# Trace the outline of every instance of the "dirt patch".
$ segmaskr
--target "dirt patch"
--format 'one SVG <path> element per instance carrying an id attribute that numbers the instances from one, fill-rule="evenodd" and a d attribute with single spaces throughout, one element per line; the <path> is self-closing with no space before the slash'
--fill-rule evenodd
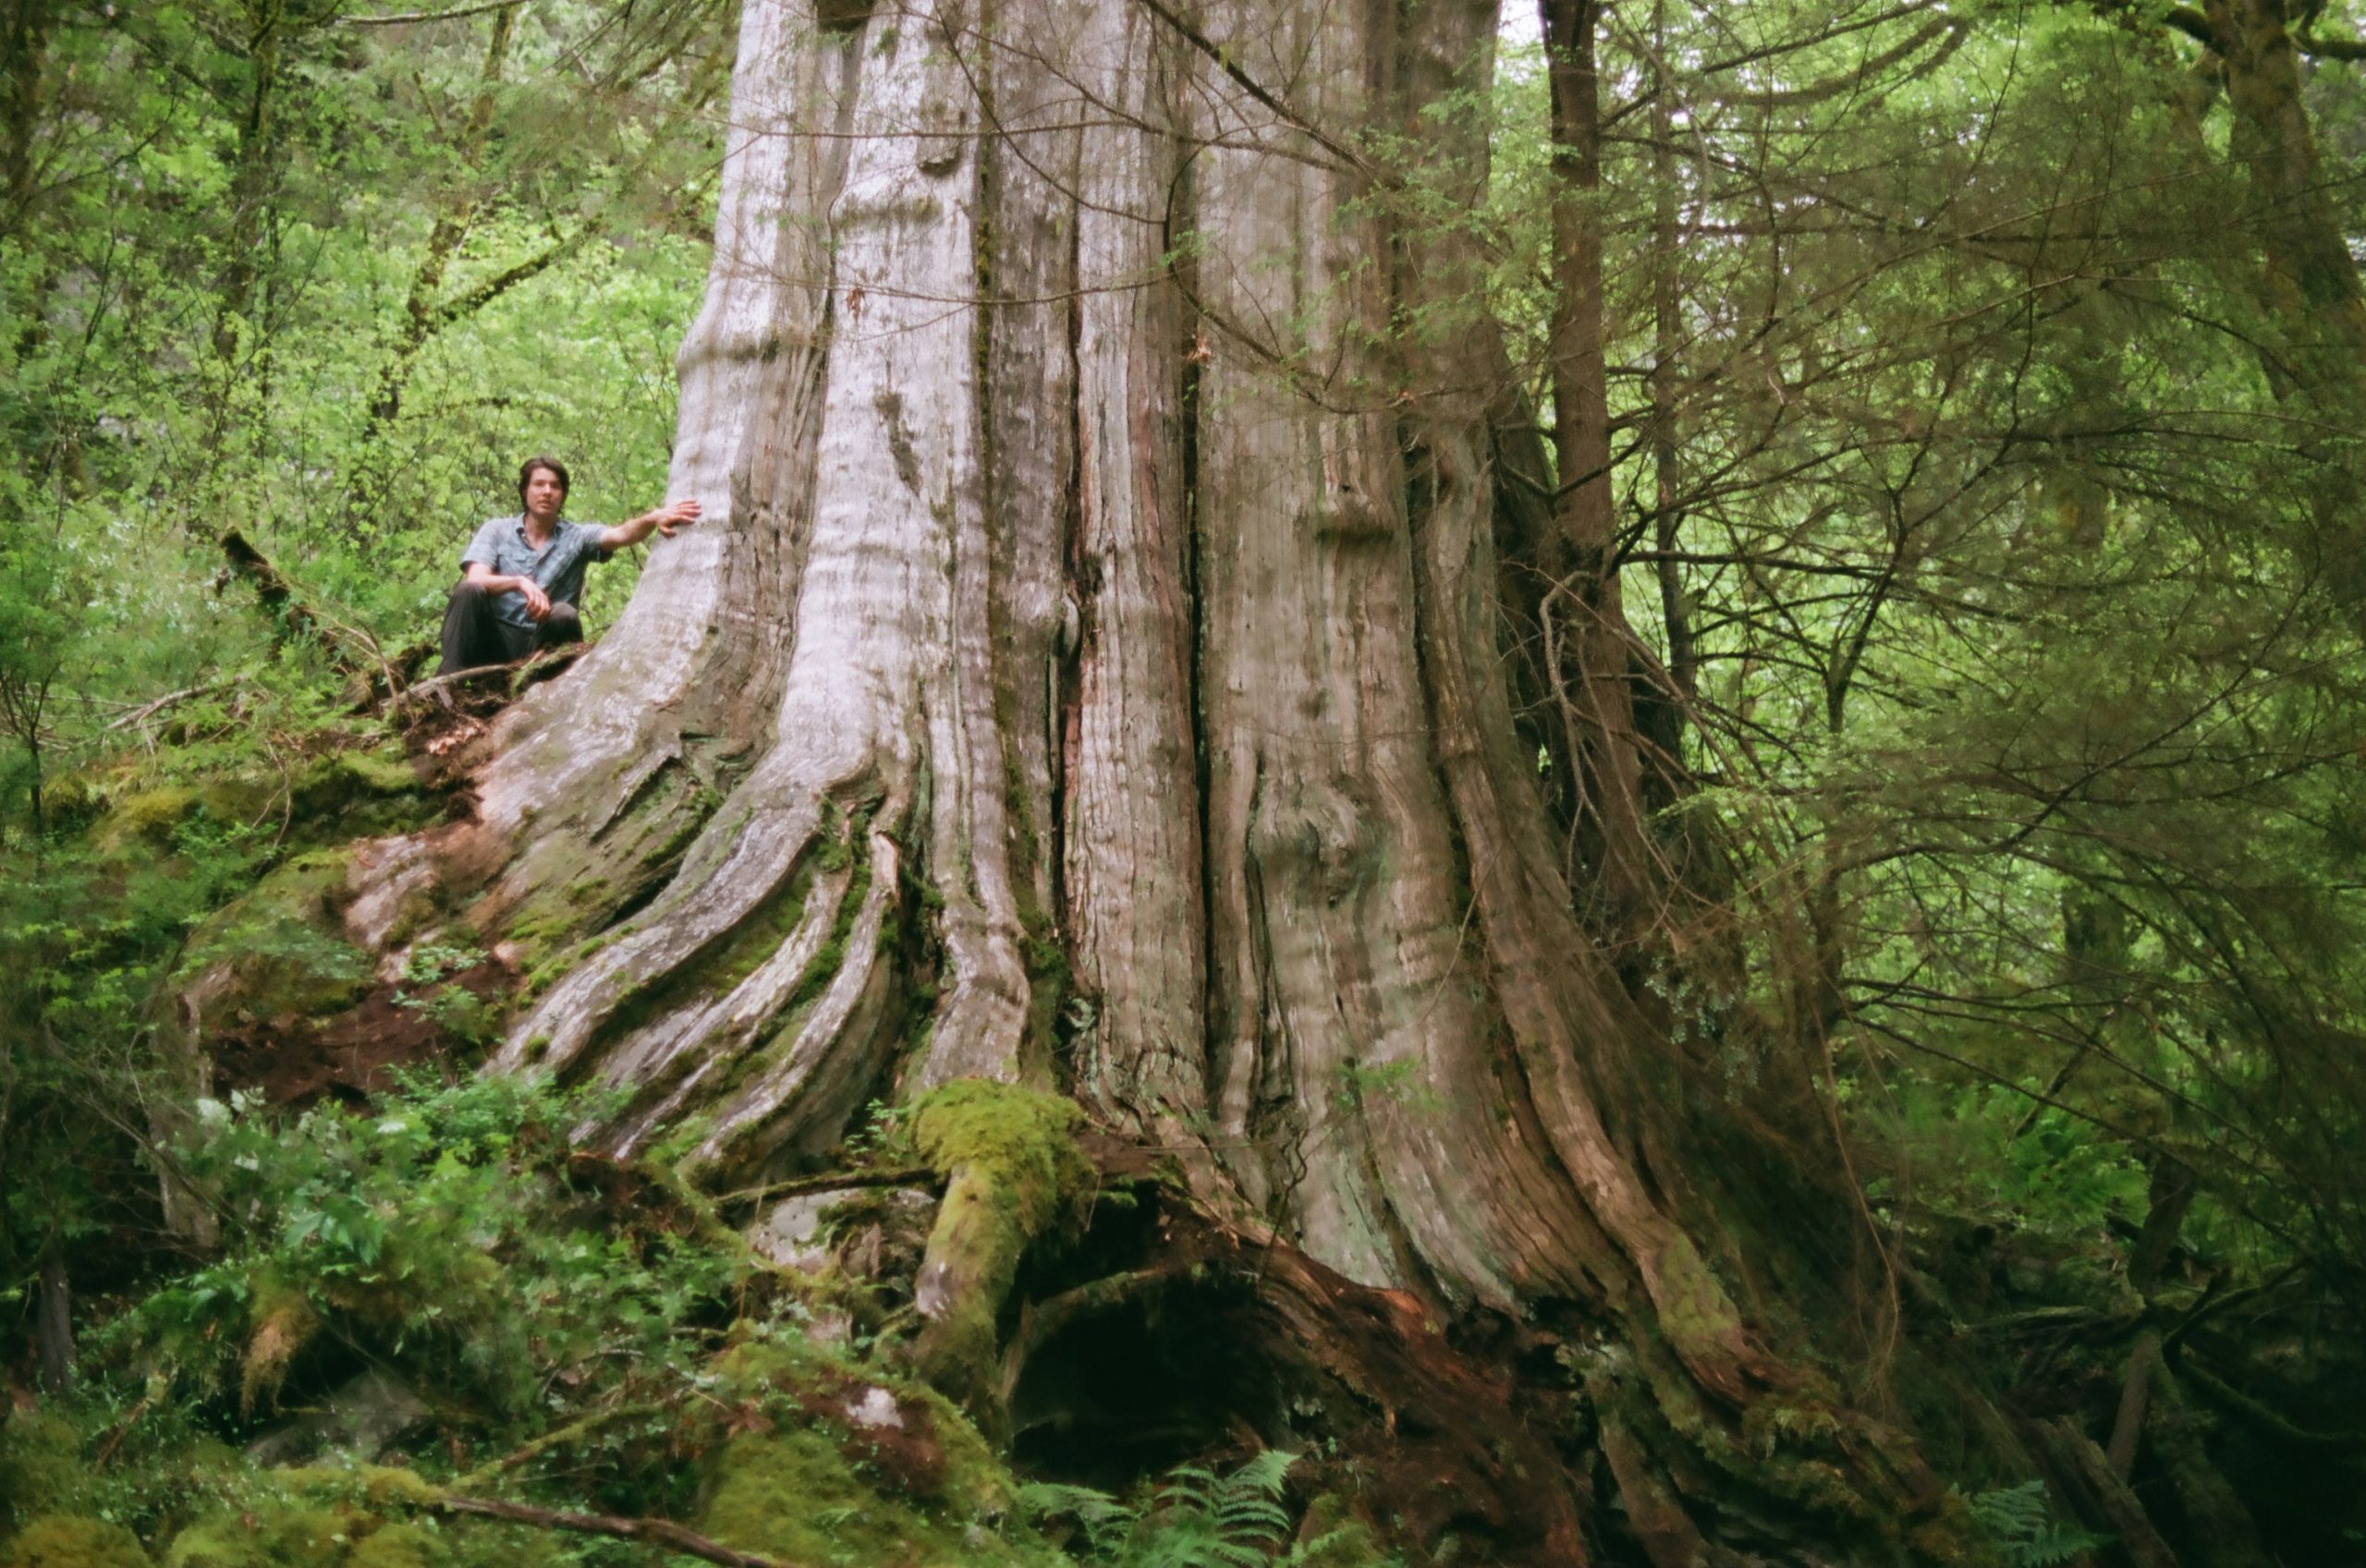
<path id="1" fill-rule="evenodd" d="M 357 1104 L 387 1087 L 390 1070 L 424 1064 L 441 1064 L 455 1071 L 473 1064 L 481 1048 L 454 1031 L 445 1019 L 462 1005 L 455 992 L 463 993 L 489 1016 L 497 1016 L 519 981 L 517 973 L 498 960 L 490 958 L 446 978 L 426 997 L 418 986 L 378 985 L 357 1005 L 324 1020 L 291 1014 L 258 1020 L 239 1015 L 208 1031 L 217 1095 L 242 1088 L 260 1090 L 267 1106 L 301 1108 L 330 1098 Z"/>
<path id="2" fill-rule="evenodd" d="M 884 1385 L 847 1378 L 801 1387 L 793 1395 L 818 1427 L 844 1431 L 839 1447 L 852 1464 L 868 1466 L 887 1485 L 916 1500 L 931 1501 L 944 1494 L 948 1465 L 929 1407 L 917 1400 L 899 1399 Z"/>
<path id="3" fill-rule="evenodd" d="M 654 1179 L 647 1169 L 601 1152 L 578 1149 L 568 1155 L 566 1176 L 570 1188 L 595 1200 L 602 1219 L 612 1230 L 623 1234 L 690 1235 L 701 1228 L 701 1220 L 678 1193 Z"/>

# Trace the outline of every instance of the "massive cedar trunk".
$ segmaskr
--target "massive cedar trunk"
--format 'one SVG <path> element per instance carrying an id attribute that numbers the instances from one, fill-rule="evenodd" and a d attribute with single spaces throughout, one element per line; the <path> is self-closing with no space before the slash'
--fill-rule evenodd
<path id="1" fill-rule="evenodd" d="M 616 1087 L 616 1109 L 584 1138 L 736 1184 L 825 1155 L 865 1103 L 975 1076 L 1063 1089 L 1118 1136 L 1178 1149 L 1205 1205 L 1362 1286 L 1403 1292 L 1443 1320 L 1547 1321 L 1641 1550 L 1665 1563 L 1707 1552 L 1693 1514 L 1726 1489 L 1827 1514 L 1831 1556 L 1896 1555 L 1928 1476 L 1806 1368 L 1778 1295 L 1784 1268 L 1726 1234 L 1739 1143 L 1703 1163 L 1661 1015 L 1627 977 L 1662 864 L 1641 803 L 1628 632 L 1613 568 L 1599 277 L 1579 188 L 1556 227 L 1565 287 L 1555 335 L 1562 490 L 1548 520 L 1499 482 L 1496 454 L 1534 437 L 1496 428 L 1508 393 L 1470 236 L 1408 216 L 1407 189 L 1469 202 L 1485 182 L 1484 128 L 1428 111 L 1488 80 L 1494 0 L 1421 4 L 962 0 L 903 8 L 747 0 L 710 293 L 686 344 L 673 490 L 708 504 L 698 528 L 657 551 L 620 622 L 579 666 L 512 708 L 488 737 L 466 827 L 371 848 L 349 923 L 387 943 L 454 893 L 543 976 L 495 1060 Z M 1543 794 L 1507 670 L 1569 695 L 1555 756 L 1579 772 L 1575 821 Z M 1563 137 L 1591 135 L 1590 6 L 1553 5 Z M 1502 643 L 1506 617 L 1560 628 L 1544 665 Z M 940 1228 L 940 1278 L 978 1276 Z"/>

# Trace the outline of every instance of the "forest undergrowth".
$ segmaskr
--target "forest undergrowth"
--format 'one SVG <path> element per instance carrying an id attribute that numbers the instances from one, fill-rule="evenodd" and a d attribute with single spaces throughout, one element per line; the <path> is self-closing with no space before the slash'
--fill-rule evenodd
<path id="1" fill-rule="evenodd" d="M 51 1029 L 140 1031 L 147 1003 L 236 959 L 237 992 L 207 1094 L 176 1124 L 143 1108 L 174 1102 L 169 1059 L 52 1057 L 50 1077 L 12 1081 L 10 1100 L 47 1158 L 16 1160 L 18 1236 L 73 1250 L 71 1371 L 44 1393 L 42 1271 L 27 1268 L 11 1297 L 25 1313 L 12 1413 L 0 1432 L 0 1560 L 13 1568 L 160 1562 L 176 1568 L 638 1562 L 665 1546 L 634 1531 L 682 1528 L 711 1562 L 865 1564 L 907 1562 L 1243 1564 L 1459 1561 L 1452 1534 L 1407 1557 L 1358 1452 L 1307 1406 L 1296 1453 L 1266 1448 L 1245 1425 L 1128 1453 L 1104 1426 L 1066 1440 L 1057 1396 L 993 1440 L 912 1366 L 919 1241 L 947 1174 L 1003 1122 L 989 1095 L 979 1134 L 914 1136 L 931 1107 L 873 1108 L 834 1171 L 781 1186 L 811 1195 L 786 1262 L 759 1222 L 774 1193 L 700 1194 L 654 1163 L 579 1153 L 568 1135 L 602 1113 L 597 1094 L 475 1072 L 522 977 L 454 933 L 415 942 L 391 974 L 347 942 L 338 921 L 347 845 L 466 808 L 435 742 L 472 723 L 467 707 L 385 728 L 351 712 L 347 676 L 319 647 L 292 641 L 272 664 L 290 709 L 271 748 L 195 702 L 153 744 L 106 755 L 55 792 L 42 858 L 10 892 L 9 957 L 43 974 Z M 2353 1457 L 2341 1430 L 2355 1347 L 2289 1315 L 2294 1270 L 2233 1215 L 2200 1212 L 2134 1291 L 2153 1197 L 2143 1163 L 2066 1115 L 1992 1083 L 1889 1085 L 1914 1162 L 1910 1198 L 1877 1177 L 1866 1196 L 1896 1222 L 1904 1316 L 1961 1347 L 1955 1370 L 2006 1387 L 2018 1420 L 2106 1433 L 2126 1396 L 2128 1346 L 2169 1348 L 2217 1402 L 2177 1416 L 2264 1523 L 2279 1506 L 2313 1510 L 2305 1535 L 2351 1530 L 2316 1488 Z M 1969 1468 L 1957 1477 L 1960 1562 L 2074 1562 L 2115 1539 L 2080 1523 L 2044 1481 Z M 1034 1255 L 1126 1229 L 1173 1173 L 1097 1174 L 1069 1143 L 1065 1108 L 1043 1124 L 1069 1152 L 1031 1154 L 1070 1196 Z M 202 1219 L 167 1222 L 163 1194 L 201 1195 Z"/>

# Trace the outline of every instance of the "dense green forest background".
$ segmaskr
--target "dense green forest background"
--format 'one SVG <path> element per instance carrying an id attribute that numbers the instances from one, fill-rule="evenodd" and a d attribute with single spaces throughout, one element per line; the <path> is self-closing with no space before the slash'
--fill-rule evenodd
<path id="1" fill-rule="evenodd" d="M 1845 1144 L 1873 1241 L 1845 1261 L 1872 1338 L 1946 1337 L 2032 1434 L 2074 1430 L 2120 1478 L 2177 1495 L 2192 1562 L 2359 1561 L 2366 1210 L 2355 1154 L 2365 1114 L 2365 517 L 2359 508 L 2366 319 L 2356 273 L 2366 86 L 2348 6 L 1665 6 L 1608 12 L 1601 165 L 1553 158 L 1538 47 L 1507 44 L 1494 95 L 1440 110 L 1485 122 L 1496 152 L 1490 204 L 1426 214 L 1484 238 L 1510 362 L 1505 449 L 1544 493 L 1555 218 L 1583 205 L 1604 235 L 1614 481 L 1628 610 L 1656 637 L 1649 723 L 1684 786 L 1655 799 L 1746 965 L 1667 970 L 1687 1084 L 1747 1101 L 1762 1074 L 1807 1075 Z M 1268 1557 L 1376 1554 L 1352 1531 L 1282 1533 L 1280 1471 L 1190 1472 L 1133 1502 L 1017 1483 L 970 1434 L 898 1493 L 772 1428 L 787 1367 L 837 1392 L 886 1376 L 862 1358 L 893 1313 L 788 1299 L 711 1213 L 697 1194 L 587 1194 L 563 1151 L 573 1112 L 553 1089 L 466 1077 L 501 1018 L 477 947 L 415 953 L 392 998 L 434 1045 L 385 1097 L 224 1070 L 203 1096 L 170 1034 L 177 986 L 225 954 L 288 978 L 277 1007 L 325 1015 L 380 983 L 283 893 L 346 842 L 451 808 L 396 736 L 462 541 L 538 450 L 572 465 L 574 517 L 613 522 L 661 500 L 675 423 L 671 361 L 704 280 L 735 19 L 718 0 L 526 0 L 394 17 L 328 0 L 0 1 L 0 1376 L 18 1400 L 0 1441 L 0 1548 L 41 1513 L 91 1520 L 88 1562 L 275 1562 L 646 1558 L 648 1548 L 468 1521 L 435 1500 L 479 1492 L 538 1509 L 690 1518 L 802 1562 L 888 1562 L 913 1538 L 979 1562 L 1055 1550 L 1146 1560 L 1204 1538 Z M 433 1412 L 409 1470 L 276 1480 L 234 1450 L 273 1424 L 281 1386 L 360 1361 L 400 1367 Z M 2021 1475 L 1982 1472 L 1963 1435 L 1964 1561 L 2165 1561 Z M 2288 103 L 2225 41 L 2269 14 L 2303 62 Z M 1811 1060 L 1765 1051 L 1731 1019 L 1760 1011 L 1822 1042 Z M 593 632 L 629 595 L 629 564 L 593 577 Z M 860 1157 L 927 1166 L 893 1116 Z M 2144 1398 L 2191 1401 L 2139 1459 Z M 802 1327 L 842 1308 L 862 1330 L 825 1354 Z M 213 1195 L 204 1223 L 168 1214 L 159 1182 Z M 962 1419 L 921 1388 L 892 1385 L 950 1435 Z M 1680 929 L 1699 909 L 1618 911 Z M 1575 775 L 1540 742 L 1548 789 Z"/>

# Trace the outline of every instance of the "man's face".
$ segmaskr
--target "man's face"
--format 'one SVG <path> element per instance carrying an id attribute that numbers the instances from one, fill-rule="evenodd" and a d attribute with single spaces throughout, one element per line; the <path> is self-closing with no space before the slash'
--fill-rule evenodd
<path id="1" fill-rule="evenodd" d="M 525 489 L 525 505 L 529 514 L 539 520 L 549 520 L 556 516 L 565 497 L 565 489 L 555 472 L 546 468 L 536 468 L 528 480 Z"/>

